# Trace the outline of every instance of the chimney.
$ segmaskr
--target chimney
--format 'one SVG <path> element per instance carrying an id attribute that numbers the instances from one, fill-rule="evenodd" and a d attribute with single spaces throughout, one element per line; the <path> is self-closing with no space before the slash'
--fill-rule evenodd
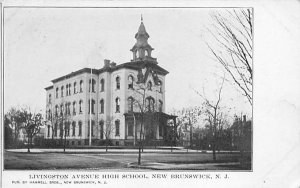
<path id="1" fill-rule="evenodd" d="M 116 63 L 115 62 L 111 62 L 110 65 L 111 69 L 112 68 L 116 67 Z"/>
<path id="2" fill-rule="evenodd" d="M 104 59 L 104 68 L 106 68 L 110 66 L 110 60 L 106 59 Z"/>

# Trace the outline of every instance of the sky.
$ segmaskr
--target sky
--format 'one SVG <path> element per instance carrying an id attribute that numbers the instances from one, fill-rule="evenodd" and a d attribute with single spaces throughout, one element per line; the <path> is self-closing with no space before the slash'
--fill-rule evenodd
<path id="1" fill-rule="evenodd" d="M 184 107 L 199 106 L 204 100 L 196 94 L 195 90 L 202 92 L 204 87 L 206 95 L 212 100 L 216 99 L 216 90 L 220 82 L 219 76 L 223 74 L 223 70 L 216 62 L 204 42 L 213 40 L 207 35 L 207 27 L 211 27 L 212 21 L 210 17 L 211 12 L 217 9 L 202 8 L 186 9 L 158 8 L 154 9 L 128 8 L 6 8 L 4 12 L 4 92 L 4 110 L 6 111 L 13 106 L 28 106 L 36 111 L 45 110 L 46 100 L 46 93 L 44 88 L 52 84 L 51 80 L 85 67 L 102 68 L 104 59 L 109 59 L 119 64 L 128 62 L 133 58 L 130 50 L 135 42 L 134 36 L 139 27 L 141 14 L 147 31 L 150 36 L 148 42 L 154 49 L 152 57 L 156 57 L 159 65 L 170 72 L 166 77 L 166 112 Z M 251 114 L 251 107 L 238 90 L 229 83 L 225 83 L 222 98 L 222 105 L 234 109 L 231 113 L 246 113 Z"/>

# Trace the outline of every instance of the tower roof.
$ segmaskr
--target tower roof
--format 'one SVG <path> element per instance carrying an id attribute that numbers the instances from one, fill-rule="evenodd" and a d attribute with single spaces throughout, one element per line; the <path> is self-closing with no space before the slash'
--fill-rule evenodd
<path id="1" fill-rule="evenodd" d="M 143 37 L 146 36 L 144 37 L 149 38 L 150 37 L 148 33 L 146 31 L 145 25 L 143 24 L 143 20 L 142 20 L 137 33 L 135 34 L 135 38 L 138 39 L 139 37 Z"/>

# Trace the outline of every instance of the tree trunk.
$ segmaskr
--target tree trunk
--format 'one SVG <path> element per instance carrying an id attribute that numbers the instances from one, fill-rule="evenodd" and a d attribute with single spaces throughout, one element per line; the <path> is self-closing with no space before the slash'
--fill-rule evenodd
<path id="1" fill-rule="evenodd" d="M 140 140 L 139 146 L 138 159 L 138 165 L 141 165 L 141 142 Z"/>
<path id="2" fill-rule="evenodd" d="M 28 148 L 27 152 L 30 153 L 30 136 L 28 134 L 28 143 L 27 144 Z"/>

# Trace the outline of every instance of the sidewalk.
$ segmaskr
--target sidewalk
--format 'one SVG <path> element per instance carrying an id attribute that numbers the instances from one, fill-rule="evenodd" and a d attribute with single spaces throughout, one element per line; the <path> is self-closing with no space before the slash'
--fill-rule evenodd
<path id="1" fill-rule="evenodd" d="M 130 168 L 148 169 L 153 170 L 224 170 L 233 170 L 240 169 L 240 163 L 238 162 L 217 163 L 205 163 L 201 164 L 202 163 L 185 164 L 159 163 L 149 163 L 145 162 L 147 163 L 142 163 L 142 165 L 137 165 L 136 163 L 130 164 L 127 166 Z"/>
<path id="2" fill-rule="evenodd" d="M 66 148 L 65 153 L 138 153 L 138 149 L 108 149 L 108 152 L 103 148 L 99 149 L 80 149 L 70 148 Z M 170 148 L 161 148 L 159 149 L 145 149 L 144 148 L 143 153 L 187 153 L 185 154 L 192 153 L 212 153 L 212 151 L 206 150 L 193 150 L 189 149 L 189 150 L 181 148 L 173 148 L 172 152 Z M 45 148 L 41 149 L 37 148 L 34 148 L 30 149 L 31 154 L 32 153 L 63 153 L 63 149 L 61 148 L 50 148 L 52 149 Z M 25 148 L 21 148 L 23 149 L 6 149 L 6 151 L 10 152 L 14 152 L 27 153 L 27 149 Z M 238 151 L 220 151 L 220 153 L 238 153 Z"/>

